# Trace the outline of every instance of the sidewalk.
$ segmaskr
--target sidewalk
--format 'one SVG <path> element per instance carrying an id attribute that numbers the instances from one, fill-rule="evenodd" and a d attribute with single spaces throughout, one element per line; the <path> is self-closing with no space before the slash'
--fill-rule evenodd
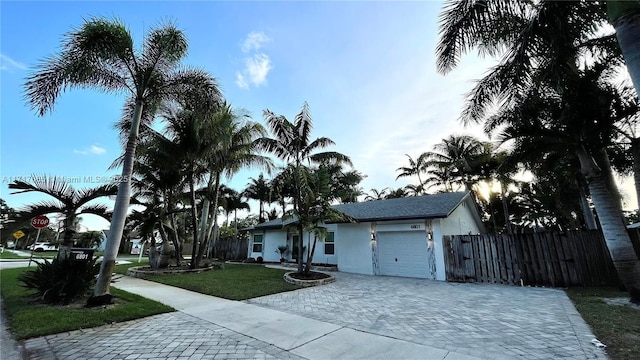
<path id="1" fill-rule="evenodd" d="M 356 330 L 346 327 L 241 302 L 222 299 L 136 278 L 122 277 L 112 286 L 120 289 L 146 297 L 173 307 L 179 311 L 223 328 L 275 346 L 292 355 L 310 359 L 389 359 L 393 358 L 412 359 L 478 359 L 473 357 L 444 350 Z M 161 334 L 168 337 L 172 334 Z"/>

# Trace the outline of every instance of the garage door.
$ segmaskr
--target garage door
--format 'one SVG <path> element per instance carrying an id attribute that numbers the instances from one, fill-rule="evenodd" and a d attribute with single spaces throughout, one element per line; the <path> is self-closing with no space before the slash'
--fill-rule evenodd
<path id="1" fill-rule="evenodd" d="M 427 251 L 426 234 L 421 231 L 412 231 L 408 232 L 377 232 L 377 238 L 378 256 L 381 275 L 427 278 L 429 277 L 429 268 L 427 258 Z"/>

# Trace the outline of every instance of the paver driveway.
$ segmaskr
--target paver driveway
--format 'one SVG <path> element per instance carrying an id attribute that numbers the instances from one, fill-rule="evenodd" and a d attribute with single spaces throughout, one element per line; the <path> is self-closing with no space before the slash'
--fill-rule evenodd
<path id="1" fill-rule="evenodd" d="M 293 313 L 359 330 L 489 359 L 585 359 L 606 358 L 605 354 L 590 344 L 593 334 L 562 290 L 494 285 L 460 284 L 416 279 L 335 273 L 337 281 L 329 285 L 251 299 L 249 303 Z"/>

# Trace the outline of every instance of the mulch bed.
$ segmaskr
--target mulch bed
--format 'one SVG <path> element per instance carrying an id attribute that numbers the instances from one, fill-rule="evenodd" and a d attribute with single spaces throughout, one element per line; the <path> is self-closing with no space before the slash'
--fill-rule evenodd
<path id="1" fill-rule="evenodd" d="M 326 274 L 318 272 L 311 271 L 307 274 L 303 273 L 291 273 L 289 276 L 295 279 L 302 280 L 319 280 L 327 278 L 331 276 Z"/>

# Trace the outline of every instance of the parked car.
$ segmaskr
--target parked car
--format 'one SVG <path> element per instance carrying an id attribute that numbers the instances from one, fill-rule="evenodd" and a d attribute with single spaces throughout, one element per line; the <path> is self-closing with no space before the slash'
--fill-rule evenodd
<path id="1" fill-rule="evenodd" d="M 28 249 L 33 251 L 36 252 L 53 251 L 57 251 L 58 250 L 58 246 L 51 243 L 45 242 L 38 242 L 29 246 Z"/>

